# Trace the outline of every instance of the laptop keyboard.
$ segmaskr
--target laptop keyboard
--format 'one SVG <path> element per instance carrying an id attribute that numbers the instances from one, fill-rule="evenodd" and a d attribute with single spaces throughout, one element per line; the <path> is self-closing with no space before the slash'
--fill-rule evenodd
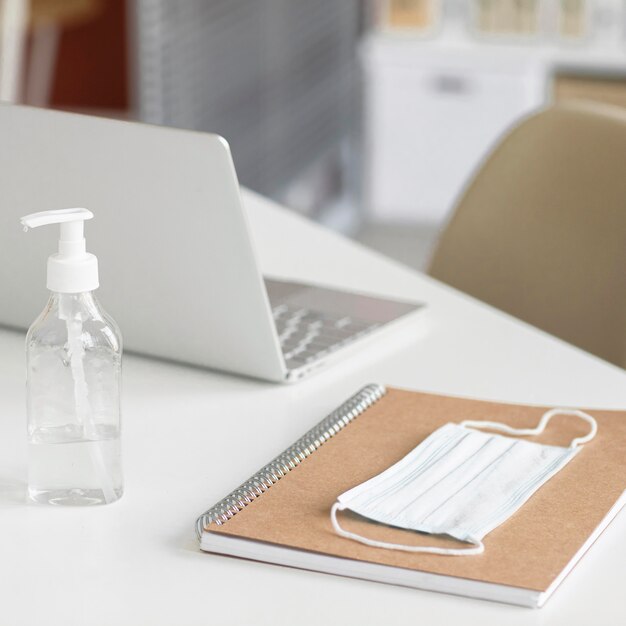
<path id="1" fill-rule="evenodd" d="M 358 318 L 330 314 L 299 307 L 295 307 L 284 304 L 280 304 L 272 309 L 273 315 L 285 361 L 288 369 L 295 369 L 319 359 L 377 328 L 381 325 Z"/>

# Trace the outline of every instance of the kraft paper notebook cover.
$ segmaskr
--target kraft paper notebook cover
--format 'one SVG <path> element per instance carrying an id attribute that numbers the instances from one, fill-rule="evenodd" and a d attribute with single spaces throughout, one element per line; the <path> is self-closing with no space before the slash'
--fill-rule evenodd
<path id="1" fill-rule="evenodd" d="M 510 519 L 484 537 L 485 553 L 473 556 L 448 556 L 399 552 L 365 546 L 334 534 L 328 514 L 338 495 L 390 467 L 444 423 L 466 420 L 495 420 L 517 427 L 534 427 L 546 408 L 495 403 L 406 391 L 370 385 L 350 399 L 235 491 L 211 508 L 197 520 L 202 550 L 307 569 L 534 607 L 542 605 L 626 502 L 626 412 L 589 410 L 598 423 L 598 434 L 571 462 L 536 492 Z M 342 512 L 342 526 L 381 541 L 458 546 L 457 542 L 382 525 Z M 556 416 L 542 435 L 525 439 L 553 445 L 567 446 L 573 437 L 586 434 L 586 423 Z"/>

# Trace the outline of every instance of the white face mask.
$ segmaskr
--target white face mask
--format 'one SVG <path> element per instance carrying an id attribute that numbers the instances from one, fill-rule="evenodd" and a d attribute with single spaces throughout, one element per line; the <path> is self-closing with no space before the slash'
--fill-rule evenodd
<path id="1" fill-rule="evenodd" d="M 536 429 L 515 429 L 501 423 L 485 421 L 465 421 L 460 424 L 449 423 L 434 432 L 401 460 L 380 474 L 340 495 L 330 511 L 334 530 L 340 535 L 373 547 L 448 555 L 467 555 L 483 553 L 483 537 L 505 521 L 527 501 L 530 496 L 569 462 L 581 450 L 578 446 L 593 439 L 597 431 L 596 420 L 581 411 L 554 409 L 544 414 Z M 338 524 L 337 511 L 348 509 L 365 517 L 391 526 L 433 534 L 444 534 L 473 545 L 466 548 L 442 548 L 430 546 L 412 546 L 376 541 L 345 530 Z M 535 435 L 543 432 L 549 420 L 558 414 L 580 417 L 592 426 L 588 435 L 574 439 L 568 448 L 545 445 L 477 431 L 470 428 L 486 428 L 516 435 Z"/>

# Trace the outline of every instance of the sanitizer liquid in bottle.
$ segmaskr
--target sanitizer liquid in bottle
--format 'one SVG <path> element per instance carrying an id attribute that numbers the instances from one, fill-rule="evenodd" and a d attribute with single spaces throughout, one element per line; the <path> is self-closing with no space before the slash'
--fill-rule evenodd
<path id="1" fill-rule="evenodd" d="M 122 346 L 120 333 L 115 323 L 101 308 L 94 294 L 99 285 L 97 258 L 86 251 L 83 229 L 84 220 L 93 218 L 92 212 L 82 208 L 39 212 L 20 219 L 25 229 L 51 224 L 60 224 L 59 252 L 49 257 L 47 269 L 47 286 L 51 293 L 45 309 L 29 329 L 26 341 L 27 367 L 28 471 L 28 491 L 30 499 L 40 503 L 63 505 L 108 504 L 120 498 L 123 492 L 120 451 L 120 395 Z"/>

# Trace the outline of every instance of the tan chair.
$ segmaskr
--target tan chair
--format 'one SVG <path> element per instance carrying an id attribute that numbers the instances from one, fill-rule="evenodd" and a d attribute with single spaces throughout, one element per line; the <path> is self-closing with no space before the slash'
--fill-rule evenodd
<path id="1" fill-rule="evenodd" d="M 443 233 L 433 256 L 429 271 L 432 276 L 546 331 L 622 367 L 626 367 L 626 110 L 581 102 L 553 107 L 526 119 L 509 133 L 488 158 L 463 195 L 449 224 Z"/>

